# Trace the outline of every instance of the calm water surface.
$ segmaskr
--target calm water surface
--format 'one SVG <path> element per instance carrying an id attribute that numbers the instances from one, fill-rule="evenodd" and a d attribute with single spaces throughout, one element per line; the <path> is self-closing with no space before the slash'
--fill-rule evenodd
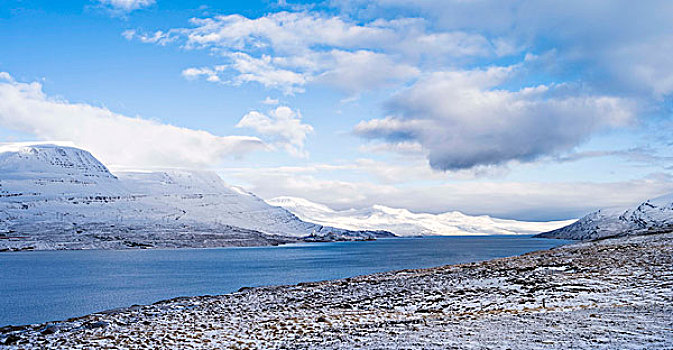
<path id="1" fill-rule="evenodd" d="M 286 245 L 278 247 L 162 250 L 84 251 L 57 251 L 0 253 L 0 326 L 52 321 L 135 304 L 148 304 L 160 300 L 179 296 L 230 293 L 244 286 L 274 285 L 341 278 L 399 269 L 428 267 L 476 261 L 521 254 L 530 251 L 550 248 L 568 242 L 559 240 L 537 239 L 526 236 L 493 236 L 471 237 L 450 237 L 381 239 L 373 242 L 342 242 Z"/>

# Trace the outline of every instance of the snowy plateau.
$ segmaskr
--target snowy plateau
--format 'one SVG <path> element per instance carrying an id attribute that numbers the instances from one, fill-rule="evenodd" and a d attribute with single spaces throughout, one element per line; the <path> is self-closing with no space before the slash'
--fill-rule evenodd
<path id="1" fill-rule="evenodd" d="M 113 173 L 86 150 L 51 144 L 10 144 L 0 146 L 0 250 L 101 249 L 207 247 L 272 245 L 303 240 L 373 239 L 377 236 L 390 236 L 387 232 L 343 230 L 303 221 L 285 209 L 270 205 L 254 195 L 236 187 L 226 185 L 219 176 L 211 172 L 182 170 L 119 172 Z"/>
<path id="2" fill-rule="evenodd" d="M 283 207 L 297 215 L 301 219 L 324 225 L 339 227 L 352 230 L 367 230 L 378 229 L 392 232 L 399 236 L 460 235 L 482 235 L 533 234 L 552 230 L 572 224 L 575 220 L 543 222 L 530 222 L 492 218 L 486 215 L 478 216 L 472 216 L 456 211 L 438 214 L 424 213 L 415 213 L 405 209 L 392 208 L 381 205 L 375 205 L 369 208 L 336 211 L 324 205 L 312 202 L 305 199 L 293 197 L 277 197 L 266 201 L 270 204 Z"/>
<path id="3" fill-rule="evenodd" d="M 673 231 L 673 193 L 643 202 L 634 208 L 604 209 L 588 214 L 574 223 L 564 227 L 537 235 L 536 237 L 580 240 L 599 239 L 615 237 L 650 234 Z"/>

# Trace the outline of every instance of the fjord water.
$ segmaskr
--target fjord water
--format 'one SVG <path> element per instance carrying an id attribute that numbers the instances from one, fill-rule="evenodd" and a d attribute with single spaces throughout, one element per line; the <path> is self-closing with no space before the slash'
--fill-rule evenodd
<path id="1" fill-rule="evenodd" d="M 382 239 L 368 242 L 343 242 L 296 244 L 273 247 L 165 250 L 119 250 L 45 251 L 0 253 L 0 326 L 25 324 L 59 320 L 114 308 L 147 303 L 179 296 L 231 293 L 244 286 L 276 285 L 341 278 L 399 269 L 420 268 L 476 261 L 516 255 L 531 251 L 550 248 L 568 242 L 559 240 L 537 239 L 526 236 L 458 236 L 448 237 Z"/>

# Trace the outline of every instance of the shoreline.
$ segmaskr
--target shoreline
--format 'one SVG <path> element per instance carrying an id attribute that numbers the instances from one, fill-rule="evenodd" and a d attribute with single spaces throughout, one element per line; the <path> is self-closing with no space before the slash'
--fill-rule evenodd
<path id="1" fill-rule="evenodd" d="M 633 315 L 644 307 L 653 313 L 650 318 L 670 329 L 673 324 L 660 319 L 673 311 L 670 303 L 673 296 L 673 243 L 673 233 L 648 236 L 629 237 L 592 242 L 581 242 L 515 256 L 465 264 L 386 272 L 335 280 L 301 283 L 294 285 L 241 288 L 239 292 L 215 296 L 181 297 L 159 301 L 154 304 L 115 309 L 61 321 L 22 326 L 0 327 L 0 343 L 11 349 L 15 346 L 27 348 L 112 344 L 125 349 L 117 341 L 123 341 L 129 331 L 140 336 L 146 331 L 164 335 L 178 331 L 179 336 L 174 339 L 146 339 L 155 347 L 182 347 L 190 344 L 199 347 L 229 347 L 246 344 L 249 348 L 286 346 L 304 348 L 347 348 L 359 342 L 367 348 L 379 348 L 392 342 L 409 348 L 462 347 L 466 344 L 433 337 L 437 332 L 446 333 L 446 322 L 458 326 L 465 321 L 483 325 L 486 318 L 514 318 L 519 321 L 557 314 L 565 314 L 557 322 L 563 322 L 567 313 L 576 316 L 587 312 L 581 310 L 608 310 L 621 315 L 626 308 L 632 308 Z M 605 259 L 627 265 L 630 255 L 623 247 L 636 247 L 647 252 L 652 259 L 664 261 L 663 274 L 650 274 L 664 281 L 655 281 L 656 290 L 647 290 L 653 281 L 625 299 L 621 290 L 606 290 L 604 284 L 614 276 L 610 273 L 590 274 L 591 268 L 610 269 Z M 554 280 L 571 278 L 581 272 L 584 283 L 557 284 Z M 599 258 L 592 254 L 607 249 L 621 252 L 621 256 Z M 643 303 L 643 295 L 662 297 L 664 302 Z M 639 263 L 630 271 L 631 275 L 648 276 L 639 273 L 648 266 Z M 469 338 L 473 331 L 448 331 L 459 338 Z M 168 320 L 180 320 L 180 328 L 193 328 L 176 330 Z M 673 342 L 673 334 L 662 337 L 664 345 Z M 395 338 L 386 329 L 391 327 L 397 329 Z M 503 328 L 502 322 L 491 320 L 497 328 Z M 601 347 L 599 343 L 582 343 L 590 347 Z M 588 271 L 577 270 L 575 264 Z M 606 301 L 617 299 L 621 304 Z"/>
<path id="2" fill-rule="evenodd" d="M 397 238 L 399 237 L 364 238 L 362 237 L 350 237 L 341 239 L 325 240 L 308 239 L 311 237 L 300 237 L 276 236 L 268 235 L 265 241 L 254 241 L 251 239 L 237 241 L 239 242 L 248 241 L 253 241 L 255 244 L 232 244 L 237 242 L 228 240 L 227 244 L 220 244 L 184 245 L 184 242 L 176 241 L 172 241 L 161 242 L 165 245 L 148 245 L 140 244 L 128 245 L 124 242 L 113 242 L 115 245 L 108 248 L 101 247 L 105 242 L 95 242 L 89 246 L 77 247 L 73 248 L 66 245 L 72 242 L 44 242 L 36 241 L 37 245 L 42 245 L 43 248 L 36 249 L 35 246 L 29 246 L 17 248 L 11 247 L 0 247 L 0 253 L 33 252 L 60 251 L 91 251 L 95 250 L 102 251 L 147 250 L 167 250 L 190 249 L 209 249 L 232 248 L 249 248 L 272 247 L 284 246 L 291 244 L 304 244 L 339 242 L 350 242 L 373 241 L 380 239 Z M 3 242 L 14 242 L 25 243 L 19 240 L 7 240 Z"/>
<path id="3" fill-rule="evenodd" d="M 223 296 L 251 289 L 273 287 L 287 287 L 315 283 L 332 282 L 382 274 L 395 273 L 407 271 L 425 270 L 438 268 L 446 266 L 456 266 L 474 263 L 480 263 L 493 260 L 516 257 L 525 254 L 549 250 L 581 242 L 572 240 L 562 240 L 566 242 L 550 248 L 543 248 L 529 251 L 519 254 L 490 258 L 486 258 L 462 263 L 433 265 L 428 267 L 410 268 L 400 268 L 369 273 L 358 274 L 334 279 L 321 279 L 302 281 L 292 284 L 265 284 L 254 286 L 243 285 L 226 292 L 220 293 L 180 295 L 164 298 L 159 298 L 155 301 L 127 306 L 121 306 L 82 314 L 60 319 L 19 324 L 0 324 L 0 336 L 5 328 L 24 328 L 39 324 L 50 324 L 74 320 L 96 314 L 108 314 L 114 311 L 122 310 L 136 306 L 147 306 L 177 299 L 190 298 L 196 298 L 202 296 Z M 289 246 L 310 246 L 320 243 L 336 243 L 343 244 L 369 242 L 369 240 L 345 240 L 341 241 L 302 241 L 285 243 L 271 246 L 242 246 L 220 247 L 190 248 L 156 248 L 134 249 L 80 249 L 58 250 L 42 250 L 12 251 L 12 253 L 24 253 L 28 252 L 45 253 L 68 251 L 76 252 L 107 251 L 116 251 L 120 252 L 132 250 L 139 251 L 178 251 L 191 250 L 198 251 L 203 250 L 256 249 L 264 249 L 281 248 Z M 458 238 L 489 237 L 515 237 L 536 239 L 550 241 L 560 241 L 560 239 L 537 238 L 529 234 L 520 235 L 481 235 L 477 236 L 467 235 L 443 236 L 402 236 L 377 238 L 377 240 L 405 240 Z"/>
<path id="4" fill-rule="evenodd" d="M 422 239 L 405 237 L 383 238 L 373 242 L 333 242 L 319 245 L 306 242 L 278 246 L 219 248 L 120 250 L 39 251 L 0 255 L 0 265 L 5 264 L 9 270 L 5 278 L 7 285 L 0 287 L 0 294 L 5 293 L 7 297 L 0 303 L 1 317 L 0 328 L 7 326 L 21 326 L 53 322 L 135 305 L 145 305 L 177 297 L 207 295 L 220 295 L 233 293 L 244 287 L 280 286 L 308 282 L 326 281 L 408 269 L 429 268 L 515 256 L 529 252 L 547 249 L 572 242 L 546 239 L 534 239 L 529 235 L 519 236 L 500 235 L 487 237 L 457 236 L 433 236 Z M 139 267 L 130 280 L 124 282 L 123 292 L 115 288 L 117 284 L 109 275 Z M 87 275 L 98 276 L 94 281 L 53 265 L 71 266 L 78 270 L 82 260 L 92 265 L 84 269 Z M 173 262 L 161 269 L 141 266 L 167 260 L 186 262 L 186 268 Z M 189 283 L 177 282 L 171 273 L 172 269 L 181 269 L 180 275 L 188 275 Z M 202 274 L 198 271 L 202 254 L 207 256 L 209 269 Z M 315 255 L 329 258 L 332 263 L 316 266 Z M 246 269 L 246 259 L 259 256 L 255 268 Z M 48 278 L 43 282 L 38 282 L 33 276 L 62 276 L 54 280 Z M 282 273 L 268 273 L 278 264 L 283 264 Z M 297 254 L 313 260 L 313 263 L 296 261 Z M 114 263 L 118 258 L 123 263 L 111 270 L 104 267 Z M 399 258 L 385 255 L 399 250 Z M 22 268 L 26 276 L 11 273 Z M 98 296 L 99 291 L 108 289 L 112 292 Z M 153 285 L 146 291 L 144 280 Z M 102 288 L 90 288 L 92 284 L 101 284 Z M 156 273 L 169 274 L 155 279 Z M 228 268 L 232 264 L 244 269 Z M 434 252 L 428 258 L 423 252 Z M 40 302 L 44 298 L 57 300 Z M 36 303 L 45 307 L 33 308 Z M 464 248 L 455 250 L 456 244 Z M 136 260 L 129 267 L 127 262 Z M 78 307 L 66 301 L 76 302 Z M 85 285 L 82 290 L 77 285 Z"/>
<path id="5" fill-rule="evenodd" d="M 276 240 L 267 244 L 245 245 L 200 246 L 124 246 L 108 248 L 94 247 L 73 248 L 65 247 L 61 247 L 45 249 L 36 249 L 33 247 L 18 248 L 4 247 L 0 243 L 0 254 L 7 253 L 30 252 L 69 251 L 117 251 L 140 250 L 171 250 L 194 249 L 217 249 L 240 248 L 262 248 L 286 246 L 294 244 L 336 243 L 341 242 L 367 242 L 380 240 L 399 239 L 426 239 L 451 237 L 525 237 L 537 239 L 554 240 L 561 240 L 574 243 L 582 241 L 557 238 L 536 237 L 536 234 L 527 234 L 476 234 L 454 235 L 432 235 L 377 237 L 373 239 L 360 237 L 350 237 L 350 239 L 324 240 L 317 240 L 285 236 L 271 236 Z M 18 240 L 7 240 L 6 242 L 21 242 Z M 61 245 L 61 242 L 47 242 L 50 244 L 56 243 Z"/>

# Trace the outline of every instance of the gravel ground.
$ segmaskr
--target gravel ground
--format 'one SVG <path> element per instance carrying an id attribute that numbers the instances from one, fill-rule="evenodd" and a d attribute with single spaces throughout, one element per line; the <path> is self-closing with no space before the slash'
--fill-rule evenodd
<path id="1" fill-rule="evenodd" d="M 145 306 L 135 306 L 58 322 L 0 329 L 0 349 L 147 349 L 163 348 L 184 349 L 263 349 L 274 348 L 297 349 L 507 349 L 557 349 L 580 348 L 603 349 L 673 349 L 673 232 L 581 243 L 504 259 L 418 270 L 406 270 L 331 281 L 285 286 L 253 288 L 226 295 L 177 298 Z"/>

